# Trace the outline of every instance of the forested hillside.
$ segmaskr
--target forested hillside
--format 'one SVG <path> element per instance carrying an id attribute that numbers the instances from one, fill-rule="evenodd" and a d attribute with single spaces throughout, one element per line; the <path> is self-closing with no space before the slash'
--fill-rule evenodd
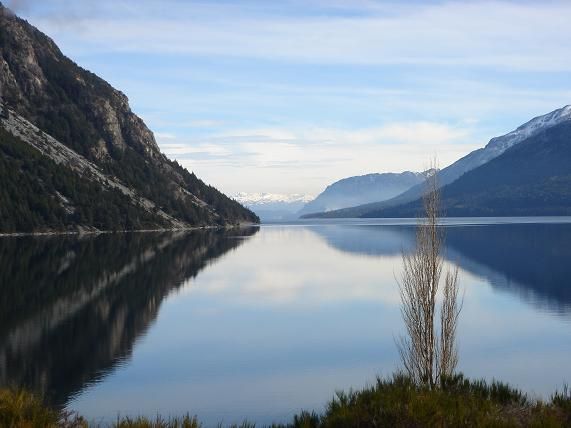
<path id="1" fill-rule="evenodd" d="M 53 164 L 42 158 L 25 158 L 30 155 L 20 139 L 11 139 L 4 132 L 2 147 L 3 176 L 16 173 L 22 183 L 27 183 L 26 192 L 36 192 L 15 197 L 12 193 L 7 205 L 3 207 L 3 222 L 0 226 L 0 232 L 17 230 L 27 232 L 45 228 L 56 228 L 76 226 L 92 228 L 137 229 L 144 227 L 182 227 L 235 224 L 245 222 L 258 222 L 257 216 L 200 179 L 161 153 L 153 135 L 141 119 L 130 110 L 127 97 L 94 74 L 82 68 L 63 55 L 51 39 L 25 21 L 15 16 L 0 4 L 0 100 L 5 115 L 9 109 L 76 153 L 107 176 L 123 185 L 137 196 L 164 213 L 158 221 L 152 212 L 137 212 L 139 205 L 125 203 L 125 197 L 104 189 L 97 189 L 97 183 L 80 182 L 84 178 L 75 171 L 76 198 L 72 198 L 74 215 L 64 214 L 67 208 L 63 202 L 37 192 L 48 189 L 59 190 L 63 184 L 71 182 L 70 171 L 59 171 L 67 166 L 62 163 Z M 45 180 L 46 174 L 57 178 L 61 183 Z M 2 197 L 7 198 L 8 190 L 4 188 Z M 43 171 L 35 171 L 40 163 Z M 164 217 L 171 217 L 173 221 L 164 221 Z"/>

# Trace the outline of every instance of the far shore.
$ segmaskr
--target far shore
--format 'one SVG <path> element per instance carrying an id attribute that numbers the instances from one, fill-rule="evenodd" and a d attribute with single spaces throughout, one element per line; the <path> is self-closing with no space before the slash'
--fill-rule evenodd
<path id="1" fill-rule="evenodd" d="M 242 223 L 222 226 L 216 225 L 193 227 L 126 230 L 110 230 L 86 229 L 63 231 L 23 232 L 0 233 L 0 238 L 8 237 L 45 236 L 64 236 L 68 235 L 79 236 L 107 234 L 185 232 L 201 230 L 226 229 L 234 229 L 265 226 L 309 226 L 319 224 L 329 224 L 388 225 L 416 225 L 421 218 L 396 218 L 381 217 L 377 218 L 305 218 L 274 221 L 262 221 L 258 223 Z M 453 225 L 482 225 L 505 224 L 548 224 L 571 223 L 571 216 L 531 216 L 521 217 L 502 216 L 498 217 L 444 217 L 441 222 L 442 226 Z"/>
<path id="2" fill-rule="evenodd" d="M 222 229 L 226 230 L 260 226 L 260 224 L 254 223 L 241 223 L 237 224 L 221 226 L 217 225 L 179 228 L 150 229 L 124 230 L 107 230 L 89 229 L 81 230 L 59 231 L 26 232 L 0 233 L 0 238 L 7 237 L 23 237 L 32 236 L 36 237 L 47 236 L 64 236 L 68 235 L 79 236 L 93 235 L 110 234 L 145 233 L 187 232 L 202 230 L 207 230 Z"/>

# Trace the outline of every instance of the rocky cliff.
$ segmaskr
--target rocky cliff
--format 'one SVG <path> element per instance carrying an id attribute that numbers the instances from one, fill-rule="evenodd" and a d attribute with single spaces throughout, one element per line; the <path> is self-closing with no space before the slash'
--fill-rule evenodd
<path id="1" fill-rule="evenodd" d="M 181 227 L 230 224 L 259 221 L 254 214 L 205 183 L 161 153 L 153 134 L 141 119 L 132 112 L 125 95 L 94 74 L 80 67 L 64 55 L 50 38 L 12 13 L 0 3 L 0 100 L 3 112 L 3 122 L 5 126 L 11 112 L 22 123 L 26 122 L 51 141 L 59 143 L 90 164 L 109 179 L 124 187 L 142 203 L 133 204 L 131 216 L 135 215 L 134 210 L 144 208 L 147 217 L 144 227 Z M 63 227 L 82 226 L 99 228 L 87 219 L 82 221 L 67 218 L 60 221 Z M 10 145 L 28 144 L 33 137 L 14 134 L 9 127 L 3 126 L 14 138 Z M 57 222 L 39 221 L 25 229 L 59 229 Z M 28 209 L 34 212 L 33 207 L 21 206 L 8 211 L 6 207 L 0 218 L 6 221 L 20 211 Z M 21 155 L 9 157 L 0 147 L 0 154 L 7 163 L 17 160 L 25 163 L 26 159 L 17 159 Z M 118 229 L 143 227 L 120 222 Z M 119 207 L 117 217 L 124 216 L 127 210 Z M 85 178 L 84 172 L 75 169 L 74 174 Z M 58 169 L 67 168 L 67 163 L 59 162 Z M 158 219 L 152 219 L 157 212 L 162 212 Z M 0 225 L 0 232 L 7 230 Z"/>

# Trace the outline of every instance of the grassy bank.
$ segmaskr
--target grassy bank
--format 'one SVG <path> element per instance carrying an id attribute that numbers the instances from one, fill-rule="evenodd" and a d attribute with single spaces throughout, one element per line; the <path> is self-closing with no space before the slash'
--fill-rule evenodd
<path id="1" fill-rule="evenodd" d="M 431 390 L 416 386 L 406 376 L 396 375 L 389 379 L 378 379 L 374 385 L 359 391 L 339 392 L 327 405 L 322 414 L 304 411 L 293 417 L 289 423 L 272 426 L 276 428 L 361 427 L 521 427 L 571 427 L 571 391 L 566 388 L 561 392 L 556 393 L 547 401 L 533 400 L 523 393 L 505 384 L 497 382 L 471 381 L 460 375 L 443 383 L 439 388 Z M 78 415 L 63 413 L 45 407 L 40 400 L 27 392 L 11 390 L 0 391 L 0 427 L 93 427 L 85 419 Z M 119 428 L 196 428 L 202 426 L 196 417 L 185 416 L 177 419 L 149 418 L 125 418 L 115 421 L 111 426 Z M 247 428 L 256 426 L 247 422 L 229 426 Z"/>

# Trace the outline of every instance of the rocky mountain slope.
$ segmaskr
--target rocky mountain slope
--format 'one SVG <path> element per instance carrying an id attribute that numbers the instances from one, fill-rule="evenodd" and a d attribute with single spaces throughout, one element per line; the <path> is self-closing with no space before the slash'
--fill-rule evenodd
<path id="1" fill-rule="evenodd" d="M 422 173 L 408 172 L 394 173 L 371 174 L 346 178 L 338 181 L 330 185 L 312 201 L 306 204 L 304 208 L 300 211 L 299 215 L 337 210 L 340 209 L 369 203 L 382 201 L 390 199 L 404 192 L 423 181 L 423 177 Z"/>
<path id="2" fill-rule="evenodd" d="M 555 135 L 547 131 L 571 123 L 571 104 L 544 115 L 533 119 L 509 133 L 500 137 L 492 138 L 486 146 L 471 153 L 439 172 L 438 176 L 441 187 L 452 184 L 466 176 L 471 171 L 476 171 L 509 151 L 513 150 L 524 142 L 535 141 L 534 137 L 541 135 Z M 403 216 L 404 212 L 397 207 L 414 206 L 424 190 L 421 183 L 398 196 L 387 201 L 357 206 L 333 212 L 315 215 L 325 217 L 369 217 L 391 212 L 395 214 L 400 211 Z M 540 165 L 534 165 L 536 159 L 532 156 L 540 156 L 536 162 L 542 162 L 541 153 L 529 154 L 528 164 L 524 167 L 532 170 Z M 485 186 L 490 184 L 490 177 L 482 177 L 481 190 L 485 191 Z M 506 173 L 523 174 L 523 171 L 514 171 L 509 165 L 505 165 Z M 548 169 L 542 169 L 540 174 L 549 174 Z M 457 215 L 462 215 L 460 211 L 456 211 Z M 490 209 L 490 213 L 495 210 Z"/>
<path id="3" fill-rule="evenodd" d="M 52 40 L 28 23 L 14 15 L 0 3 L 0 100 L 2 107 L 2 132 L 1 159 L 5 167 L 3 180 L 16 179 L 27 183 L 30 194 L 22 194 L 15 189 L 2 194 L 0 232 L 63 230 L 83 228 L 102 229 L 178 228 L 196 226 L 233 224 L 259 221 L 255 214 L 208 185 L 161 153 L 152 133 L 131 110 L 126 96 L 92 73 L 83 69 L 64 56 Z M 71 195 L 71 181 L 82 189 L 81 195 Z M 57 178 L 47 182 L 46 176 Z M 67 187 L 67 194 L 60 191 Z M 50 173 L 42 173 L 42 168 Z"/>

